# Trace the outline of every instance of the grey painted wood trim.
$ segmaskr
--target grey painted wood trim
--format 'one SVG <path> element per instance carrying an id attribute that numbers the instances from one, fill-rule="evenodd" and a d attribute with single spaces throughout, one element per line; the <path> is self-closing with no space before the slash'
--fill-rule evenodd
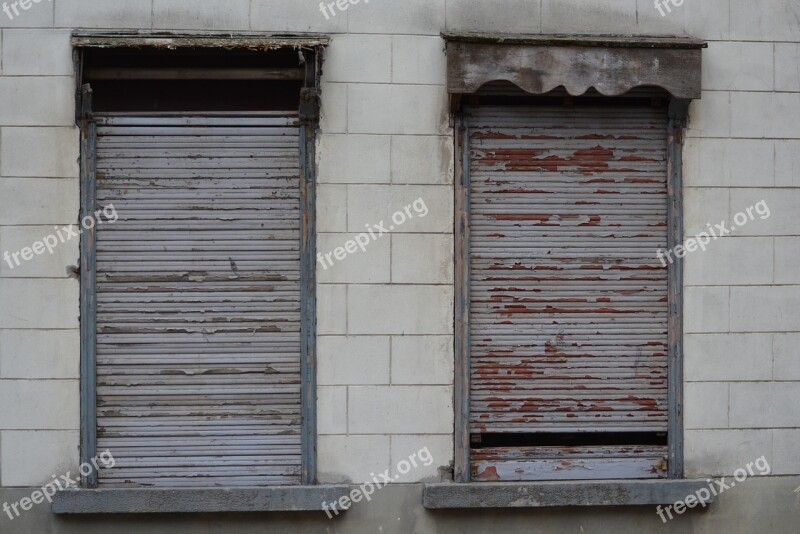
<path id="1" fill-rule="evenodd" d="M 570 482 L 512 483 L 482 483 L 460 484 L 444 483 L 426 484 L 423 489 L 423 507 L 431 509 L 496 508 L 530 508 L 564 506 L 607 506 L 672 504 L 685 498 L 702 488 L 709 488 L 709 483 L 704 480 L 661 480 Z M 712 494 L 707 503 L 715 501 Z"/>
<path id="2" fill-rule="evenodd" d="M 89 463 L 96 456 L 97 442 L 96 387 L 96 233 L 93 227 L 82 232 L 80 244 L 80 310 L 81 352 L 80 356 L 81 440 L 80 455 L 82 463 Z M 81 118 L 80 122 L 81 136 L 80 172 L 81 180 L 81 218 L 94 215 L 95 207 L 96 128 L 92 112 L 92 89 L 87 83 L 81 90 Z M 82 486 L 91 488 L 97 487 L 97 471 L 93 470 L 88 476 L 82 478 Z"/>
<path id="3" fill-rule="evenodd" d="M 301 236 L 301 351 L 300 359 L 301 369 L 301 409 L 302 413 L 301 448 L 302 463 L 301 480 L 302 484 L 316 484 L 316 476 L 317 435 L 316 412 L 316 293 L 315 258 L 316 252 L 315 227 L 315 178 L 313 170 L 314 148 L 314 127 L 303 125 L 301 129 L 301 164 L 303 168 L 301 179 L 301 215 L 302 219 Z"/>
<path id="4" fill-rule="evenodd" d="M 470 366 L 469 325 L 469 176 L 469 150 L 468 146 L 469 132 L 463 116 L 458 116 L 455 138 L 456 169 L 455 188 L 455 290 L 455 403 L 455 452 L 454 477 L 456 482 L 469 482 L 470 477 L 469 464 L 470 443 L 469 438 Z"/>
<path id="5" fill-rule="evenodd" d="M 292 69 L 286 68 L 171 68 L 164 67 L 148 68 L 123 67 L 121 68 L 93 68 L 87 70 L 87 78 L 95 80 L 185 80 L 304 80 L 304 71 L 299 68 Z"/>
<path id="6" fill-rule="evenodd" d="M 302 461 L 301 484 L 317 484 L 317 405 L 316 310 L 316 177 L 317 173 L 315 152 L 316 138 L 319 122 L 319 92 L 318 88 L 321 64 L 321 53 L 317 50 L 303 52 L 306 66 L 306 86 L 301 92 L 300 119 L 302 123 L 300 139 L 301 174 L 301 215 L 302 219 L 301 236 L 301 401 L 303 417 L 301 445 Z"/>
<path id="7" fill-rule="evenodd" d="M 658 48 L 650 46 L 633 46 L 625 48 L 610 46 L 583 46 L 540 44 L 527 44 L 507 41 L 495 42 L 467 42 L 447 40 L 447 89 L 450 94 L 473 93 L 489 82 L 505 80 L 532 94 L 543 94 L 562 86 L 572 96 L 582 95 L 592 87 L 604 96 L 619 96 L 634 88 L 648 86 L 661 87 L 677 98 L 701 98 L 701 49 Z"/>
<path id="8" fill-rule="evenodd" d="M 280 511 L 284 512 L 315 511 L 323 512 L 322 503 L 331 503 L 348 494 L 350 487 L 345 485 L 328 485 L 324 486 L 295 486 L 236 489 L 225 488 L 213 489 L 126 489 L 70 490 L 59 492 L 54 496 L 51 508 L 54 514 L 131 514 L 156 513 L 260 512 Z"/>
<path id="9" fill-rule="evenodd" d="M 71 40 L 72 46 L 79 48 L 141 48 L 145 47 L 170 49 L 186 47 L 193 48 L 241 48 L 255 50 L 266 50 L 286 47 L 309 48 L 329 45 L 329 35 L 313 33 L 281 33 L 240 32 L 184 31 L 176 32 L 160 30 L 74 30 Z"/>
<path id="10" fill-rule="evenodd" d="M 668 448 L 668 477 L 673 478 L 682 478 L 684 473 L 683 456 L 683 260 L 674 255 L 674 261 L 669 267 L 668 283 L 669 307 L 668 401 L 669 409 Z M 688 115 L 689 99 L 671 99 L 669 110 L 667 163 L 668 175 L 668 245 L 670 249 L 683 242 L 683 226 L 682 155 L 684 132 Z"/>

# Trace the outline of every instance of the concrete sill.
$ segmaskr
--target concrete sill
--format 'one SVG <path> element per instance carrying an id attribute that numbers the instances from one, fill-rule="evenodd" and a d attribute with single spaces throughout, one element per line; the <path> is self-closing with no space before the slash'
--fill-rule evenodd
<path id="1" fill-rule="evenodd" d="M 429 509 L 483 508 L 523 508 L 569 506 L 618 506 L 672 504 L 683 499 L 703 487 L 708 488 L 708 483 L 704 480 L 611 480 L 607 481 L 566 481 L 560 482 L 498 483 L 434 483 L 425 485 L 423 491 L 423 506 Z M 713 497 L 707 503 L 713 502 Z"/>
<path id="2" fill-rule="evenodd" d="M 347 485 L 321 485 L 317 486 L 291 486 L 255 488 L 164 489 L 81 489 L 58 492 L 53 498 L 51 509 L 54 514 L 129 514 L 152 513 L 200 513 L 223 512 L 281 512 L 322 511 L 322 503 L 337 500 L 350 492 Z"/>

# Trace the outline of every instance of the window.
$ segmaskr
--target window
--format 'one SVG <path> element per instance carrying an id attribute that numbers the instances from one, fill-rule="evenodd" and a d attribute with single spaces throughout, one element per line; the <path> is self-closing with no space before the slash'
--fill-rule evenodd
<path id="1" fill-rule="evenodd" d="M 113 206 L 117 220 L 97 225 L 82 243 L 82 316 L 83 458 L 110 449 L 116 465 L 83 482 L 89 487 L 211 487 L 297 485 L 315 483 L 314 356 L 314 187 L 313 146 L 316 117 L 317 54 L 313 46 L 282 47 L 262 42 L 263 51 L 248 46 L 220 53 L 192 38 L 190 46 L 170 50 L 127 48 L 87 49 L 83 52 L 82 129 L 82 216 Z"/>
<path id="2" fill-rule="evenodd" d="M 688 100 L 699 93 L 699 43 L 668 46 L 656 39 L 646 47 L 620 39 L 585 38 L 563 43 L 560 37 L 503 38 L 502 43 L 472 36 L 448 36 L 448 82 L 457 119 L 456 322 L 456 480 L 461 481 L 516 481 L 660 478 L 681 477 L 680 263 L 664 266 L 655 253 L 673 246 L 682 234 L 680 219 L 680 142 Z M 668 74 L 681 60 L 690 76 L 675 81 Z"/>

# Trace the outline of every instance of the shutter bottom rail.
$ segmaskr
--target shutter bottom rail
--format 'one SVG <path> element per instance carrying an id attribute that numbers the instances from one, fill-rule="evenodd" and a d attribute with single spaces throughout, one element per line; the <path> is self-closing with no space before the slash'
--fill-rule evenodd
<path id="1" fill-rule="evenodd" d="M 471 480 L 485 482 L 506 482 L 560 480 L 588 480 L 665 478 L 667 474 L 667 446 L 655 445 L 634 445 L 630 446 L 530 447 L 501 447 L 473 449 L 470 457 Z"/>

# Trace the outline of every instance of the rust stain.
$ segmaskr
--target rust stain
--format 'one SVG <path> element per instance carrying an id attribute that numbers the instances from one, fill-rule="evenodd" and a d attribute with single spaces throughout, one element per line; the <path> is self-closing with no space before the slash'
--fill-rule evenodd
<path id="1" fill-rule="evenodd" d="M 511 134 L 505 134 L 489 130 L 485 132 L 474 132 L 470 134 L 470 140 L 476 140 L 493 139 L 497 140 L 508 139 L 514 139 L 518 136 Z"/>
<path id="2" fill-rule="evenodd" d="M 631 156 L 624 156 L 619 158 L 619 161 L 632 162 L 659 162 L 659 160 L 651 158 L 646 158 L 646 157 L 630 155 Z"/>
<path id="3" fill-rule="evenodd" d="M 492 214 L 491 217 L 496 220 L 501 221 L 537 221 L 546 222 L 550 220 L 551 216 L 549 215 L 527 214 Z"/>
<path id="4" fill-rule="evenodd" d="M 491 481 L 499 481 L 500 477 L 497 472 L 497 468 L 494 466 L 488 466 L 485 470 L 481 472 L 476 474 L 475 478 L 476 480 Z"/>
<path id="5" fill-rule="evenodd" d="M 600 165 L 600 162 L 609 161 L 613 159 L 613 150 L 598 145 L 590 149 L 584 149 L 575 151 L 574 156 L 570 159 L 574 161 L 577 160 L 586 160 L 595 165 Z"/>
<path id="6" fill-rule="evenodd" d="M 528 140 L 562 140 L 563 137 L 548 135 L 537 135 L 523 134 L 519 136 L 519 139 Z"/>
<path id="7" fill-rule="evenodd" d="M 501 316 L 505 317 L 517 314 L 523 314 L 527 315 L 534 314 L 585 314 L 587 309 L 579 308 L 561 308 L 553 306 L 547 306 L 543 308 L 528 308 L 520 307 L 516 309 L 508 311 L 501 310 L 494 312 Z M 630 310 L 624 310 L 612 308 L 596 308 L 592 310 L 593 313 L 612 314 L 630 314 Z M 513 324 L 510 322 L 501 322 L 501 324 Z"/>
<path id="8" fill-rule="evenodd" d="M 662 179 L 654 178 L 625 178 L 624 182 L 634 184 L 653 184 L 662 183 L 663 181 Z"/>
<path id="9" fill-rule="evenodd" d="M 613 135 L 609 134 L 604 135 L 600 134 L 587 134 L 585 135 L 575 136 L 575 139 L 584 140 L 612 140 L 616 138 Z"/>
<path id="10" fill-rule="evenodd" d="M 589 221 L 579 224 L 579 226 L 598 226 L 601 221 L 601 217 L 598 215 L 593 215 L 589 217 Z"/>
<path id="11" fill-rule="evenodd" d="M 535 194 L 547 194 L 552 192 L 550 191 L 539 189 L 515 188 L 510 188 L 508 189 L 504 189 L 496 191 L 491 191 L 494 193 L 524 194 L 528 193 Z"/>

